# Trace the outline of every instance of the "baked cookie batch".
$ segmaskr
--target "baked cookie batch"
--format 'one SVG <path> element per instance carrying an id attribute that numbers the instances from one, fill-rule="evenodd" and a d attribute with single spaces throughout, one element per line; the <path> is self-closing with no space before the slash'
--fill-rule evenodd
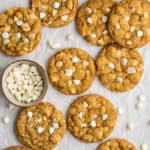
<path id="1" fill-rule="evenodd" d="M 78 0 L 32 0 L 31 3 L 32 8 L 28 9 L 19 7 L 10 9 L 0 14 L 0 50 L 7 55 L 14 56 L 21 56 L 32 52 L 39 43 L 41 38 L 41 25 L 52 28 L 61 27 L 71 23 L 76 15 L 76 22 L 77 30 L 83 38 L 92 44 L 99 46 L 105 46 L 100 52 L 96 60 L 96 61 L 85 51 L 78 48 L 66 48 L 58 52 L 49 59 L 47 70 L 49 79 L 52 85 L 60 92 L 67 95 L 72 95 L 81 94 L 90 88 L 96 75 L 98 76 L 101 83 L 110 90 L 120 92 L 125 92 L 135 87 L 139 82 L 143 73 L 144 64 L 141 54 L 135 49 L 147 44 L 150 40 L 150 0 L 123 0 L 119 2 L 116 0 L 90 0 L 84 3 L 77 12 Z M 50 103 L 43 102 L 23 109 L 19 112 L 16 121 L 16 131 L 17 137 L 22 144 L 34 150 L 48 150 L 52 149 L 60 142 L 64 135 L 67 127 L 73 136 L 82 141 L 90 143 L 98 142 L 103 140 L 111 134 L 117 121 L 117 113 L 116 109 L 108 99 L 100 95 L 94 94 L 79 96 L 71 105 L 68 111 L 66 120 L 62 113 Z M 136 150 L 135 145 L 124 139 L 115 138 L 104 141 L 98 148 L 98 150 Z M 26 150 L 29 148 L 18 146 L 11 146 L 4 150 Z"/>

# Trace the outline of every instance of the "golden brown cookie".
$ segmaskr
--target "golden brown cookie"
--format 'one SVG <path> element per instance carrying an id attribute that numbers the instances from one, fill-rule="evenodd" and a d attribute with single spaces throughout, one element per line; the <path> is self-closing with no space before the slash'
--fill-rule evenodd
<path id="1" fill-rule="evenodd" d="M 77 14 L 77 28 L 81 36 L 87 40 L 89 42 L 96 45 L 101 46 L 106 45 L 113 42 L 113 41 L 108 32 L 107 25 L 108 18 L 110 14 L 112 8 L 115 4 L 115 0 L 90 0 L 82 5 L 79 10 Z"/>
<path id="2" fill-rule="evenodd" d="M 10 147 L 3 149 L 6 150 L 26 150 L 28 149 L 22 146 L 10 146 Z"/>
<path id="3" fill-rule="evenodd" d="M 69 109 L 67 117 L 67 122 L 68 128 L 73 135 L 77 138 L 83 141 L 91 143 L 100 141 L 107 137 L 113 130 L 114 129 L 117 117 L 117 113 L 112 103 L 105 98 L 99 95 L 92 94 L 90 95 L 82 96 L 73 102 Z"/>
<path id="4" fill-rule="evenodd" d="M 49 103 L 44 102 L 27 108 L 23 108 L 19 114 L 16 121 L 16 130 L 17 136 L 19 140 L 22 144 L 26 145 L 32 149 L 35 150 L 41 150 L 39 149 L 45 150 L 49 150 L 54 148 L 59 142 L 63 137 L 65 133 L 66 127 L 66 123 L 64 118 L 61 112 L 58 111 L 53 105 Z"/>
<path id="5" fill-rule="evenodd" d="M 0 50 L 6 54 L 8 55 L 15 56 L 19 56 L 27 54 L 33 51 L 38 44 L 41 38 L 41 25 L 40 21 L 36 15 L 29 9 L 23 8 L 14 8 L 10 9 L 1 14 L 0 15 Z"/>
<path id="6" fill-rule="evenodd" d="M 150 41 L 150 3 L 147 2 L 142 0 L 124 0 L 114 8 L 110 16 L 108 25 L 109 31 L 111 35 L 117 43 L 124 47 L 133 48 L 140 47 L 146 44 Z"/>
<path id="7" fill-rule="evenodd" d="M 96 62 L 97 68 L 97 74 L 99 77 L 99 78 L 103 85 L 110 89 L 110 90 L 122 92 L 127 91 L 131 89 L 137 85 L 140 80 L 143 73 L 143 60 L 140 54 L 137 50 L 133 49 L 123 48 L 116 44 L 112 44 L 114 45 L 110 45 L 101 50 Z"/>
<path id="8" fill-rule="evenodd" d="M 54 87 L 60 91 L 61 92 L 68 95 L 74 94 L 78 94 L 82 93 L 90 88 L 91 84 L 92 84 L 95 77 L 95 64 L 93 58 L 86 52 L 80 49 L 74 48 L 69 48 L 62 50 L 50 58 L 48 68 L 48 74 L 50 81 Z"/>
<path id="9" fill-rule="evenodd" d="M 43 25 L 49 27 L 61 27 L 66 25 L 72 22 L 76 14 L 78 4 L 78 0 L 32 0 L 32 9 L 36 14 L 40 18 Z"/>
<path id="10" fill-rule="evenodd" d="M 124 139 L 120 139 L 116 138 L 114 139 L 112 139 L 108 140 L 101 144 L 97 150 L 113 150 L 111 149 L 116 150 L 136 150 L 135 146 L 130 142 Z"/>

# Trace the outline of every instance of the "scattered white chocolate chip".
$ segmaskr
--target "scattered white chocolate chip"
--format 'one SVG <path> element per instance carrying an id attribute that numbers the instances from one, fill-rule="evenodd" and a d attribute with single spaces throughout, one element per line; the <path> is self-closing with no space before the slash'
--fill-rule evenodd
<path id="1" fill-rule="evenodd" d="M 28 38 L 24 38 L 23 41 L 25 43 L 29 43 L 29 42 Z"/>
<path id="2" fill-rule="evenodd" d="M 87 23 L 90 24 L 94 23 L 93 22 L 91 17 L 88 17 L 87 19 Z"/>
<path id="3" fill-rule="evenodd" d="M 148 150 L 148 145 L 146 144 L 141 144 L 140 149 L 143 150 Z"/>
<path id="4" fill-rule="evenodd" d="M 121 28 L 119 23 L 116 24 L 116 29 L 120 29 Z"/>
<path id="5" fill-rule="evenodd" d="M 33 114 L 31 111 L 29 112 L 27 112 L 27 117 L 32 118 Z"/>
<path id="6" fill-rule="evenodd" d="M 77 117 L 81 119 L 82 119 L 83 115 L 83 113 L 81 111 L 78 115 L 77 113 Z"/>
<path id="7" fill-rule="evenodd" d="M 89 36 L 92 38 L 96 38 L 97 37 L 95 33 L 93 33 Z"/>
<path id="8" fill-rule="evenodd" d="M 73 73 L 72 69 L 66 69 L 65 72 L 66 76 L 71 77 Z"/>
<path id="9" fill-rule="evenodd" d="M 73 63 L 77 63 L 79 60 L 80 59 L 76 56 L 75 55 L 72 59 Z"/>
<path id="10" fill-rule="evenodd" d="M 8 124 L 9 122 L 9 117 L 8 116 L 4 116 L 2 119 L 2 121 L 4 124 Z"/>
<path id="11" fill-rule="evenodd" d="M 49 133 L 52 134 L 54 133 L 55 129 L 52 127 L 49 128 Z"/>
<path id="12" fill-rule="evenodd" d="M 8 32 L 3 32 L 2 35 L 3 40 L 4 39 L 8 39 L 10 36 Z"/>
<path id="13" fill-rule="evenodd" d="M 86 108 L 89 106 L 87 102 L 84 101 L 83 103 L 83 107 Z"/>
<path id="14" fill-rule="evenodd" d="M 84 59 L 83 64 L 84 66 L 88 66 L 89 64 L 89 62 L 85 60 Z"/>
<path id="15" fill-rule="evenodd" d="M 114 69 L 115 69 L 115 65 L 113 63 L 109 63 L 109 68 Z"/>
<path id="16" fill-rule="evenodd" d="M 60 43 L 55 41 L 48 40 L 47 43 L 50 48 L 55 49 L 59 49 L 60 47 Z"/>
<path id="17" fill-rule="evenodd" d="M 139 30 L 141 31 L 137 31 L 137 35 L 138 37 L 142 37 L 143 35 L 143 31 Z"/>
<path id="18" fill-rule="evenodd" d="M 102 117 L 103 122 L 104 121 L 108 119 L 108 114 L 103 114 Z"/>
<path id="19" fill-rule="evenodd" d="M 58 129 L 59 127 L 59 123 L 55 122 L 52 123 L 54 129 Z"/>
<path id="20" fill-rule="evenodd" d="M 127 22 L 130 21 L 130 16 L 126 16 L 125 19 Z"/>
<path id="21" fill-rule="evenodd" d="M 106 23 L 108 19 L 108 17 L 107 16 L 103 16 L 102 19 L 102 23 Z"/>
<path id="22" fill-rule="evenodd" d="M 86 6 L 85 11 L 90 14 L 92 13 L 92 9 L 88 7 L 87 8 Z"/>
<path id="23" fill-rule="evenodd" d="M 72 34 L 68 34 L 66 38 L 68 41 L 73 41 L 74 39 Z"/>
<path id="24" fill-rule="evenodd" d="M 37 127 L 37 132 L 40 134 L 45 130 L 41 127 Z"/>
<path id="25" fill-rule="evenodd" d="M 127 125 L 127 129 L 130 130 L 134 129 L 134 123 L 132 122 L 128 122 Z"/>
<path id="26" fill-rule="evenodd" d="M 116 81 L 119 83 L 122 83 L 123 82 L 123 78 L 121 77 L 117 77 Z"/>
<path id="27" fill-rule="evenodd" d="M 87 127 L 87 124 L 85 123 L 81 123 L 81 128 L 83 128 Z"/>
<path id="28" fill-rule="evenodd" d="M 122 58 L 121 62 L 124 67 L 128 62 L 129 61 L 125 58 Z"/>
<path id="29" fill-rule="evenodd" d="M 18 32 L 17 31 L 16 36 L 19 40 L 21 38 L 21 34 L 22 33 Z"/>
<path id="30" fill-rule="evenodd" d="M 137 110 L 139 110 L 143 109 L 144 106 L 142 102 L 137 102 L 136 106 Z"/>
<path id="31" fill-rule="evenodd" d="M 133 67 L 129 67 L 127 70 L 127 74 L 132 74 L 136 73 L 136 69 Z"/>
<path id="32" fill-rule="evenodd" d="M 138 100 L 141 101 L 145 101 L 146 99 L 145 95 L 142 94 L 138 96 Z"/>
<path id="33" fill-rule="evenodd" d="M 122 108 L 117 108 L 117 111 L 119 115 L 122 115 L 124 112 Z"/>
<path id="34" fill-rule="evenodd" d="M 41 20 L 42 19 L 46 17 L 46 13 L 44 12 L 40 12 L 39 16 Z"/>
<path id="35" fill-rule="evenodd" d="M 56 67 L 62 67 L 63 66 L 63 62 L 61 61 L 57 61 L 56 63 Z"/>
<path id="36" fill-rule="evenodd" d="M 80 80 L 76 79 L 74 79 L 73 82 L 75 85 L 79 85 L 80 84 Z"/>
<path id="37" fill-rule="evenodd" d="M 62 22 L 63 21 L 67 21 L 69 17 L 68 15 L 64 15 L 62 16 L 61 17 Z"/>
<path id="38" fill-rule="evenodd" d="M 21 26 L 23 23 L 23 21 L 21 20 L 17 20 L 16 23 L 17 26 Z"/>
<path id="39" fill-rule="evenodd" d="M 60 6 L 60 2 L 54 2 L 53 4 L 53 8 L 58 9 Z"/>
<path id="40" fill-rule="evenodd" d="M 108 30 L 105 30 L 101 33 L 104 35 L 108 34 Z"/>
<path id="41" fill-rule="evenodd" d="M 96 128 L 96 121 L 91 121 L 90 124 L 90 126 L 94 128 L 95 126 Z"/>
<path id="42" fill-rule="evenodd" d="M 130 27 L 130 32 L 131 32 L 135 31 L 135 27 L 133 26 Z"/>
<path id="43" fill-rule="evenodd" d="M 110 8 L 106 8 L 106 12 L 108 13 L 112 10 Z"/>

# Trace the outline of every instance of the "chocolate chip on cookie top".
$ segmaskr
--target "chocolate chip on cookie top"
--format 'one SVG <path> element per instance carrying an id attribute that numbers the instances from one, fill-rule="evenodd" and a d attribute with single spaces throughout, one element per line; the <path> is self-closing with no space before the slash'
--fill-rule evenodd
<path id="1" fill-rule="evenodd" d="M 67 118 L 67 122 L 68 128 L 73 135 L 77 138 L 86 142 L 90 142 L 89 143 L 93 142 L 97 142 L 102 140 L 108 136 L 113 130 L 114 129 L 117 117 L 117 113 L 112 103 L 105 98 L 101 96 L 92 94 L 90 95 L 82 96 L 73 102 L 68 111 Z"/>
<path id="2" fill-rule="evenodd" d="M 16 130 L 17 136 L 21 143 L 28 146 L 33 149 L 40 149 L 42 146 L 42 149 L 50 149 L 54 148 L 63 137 L 65 133 L 66 127 L 66 123 L 64 118 L 61 112 L 58 111 L 52 104 L 48 103 L 38 103 L 40 104 L 36 105 L 26 108 L 23 108 L 19 114 L 17 118 L 16 125 Z"/>
<path id="3" fill-rule="evenodd" d="M 110 139 L 101 144 L 97 150 L 112 150 L 110 149 L 119 150 L 136 150 L 135 146 L 130 142 L 124 139 L 114 138 L 115 139 Z"/>
<path id="4" fill-rule="evenodd" d="M 27 54 L 33 51 L 38 44 L 41 38 L 41 24 L 39 19 L 30 9 L 22 8 L 13 8 L 11 9 L 10 9 L 1 14 L 0 15 L 0 50 L 6 54 L 8 55 L 15 56 L 19 56 Z"/>
<path id="5" fill-rule="evenodd" d="M 114 45 L 110 45 L 101 50 L 96 62 L 97 68 L 97 74 L 99 77 L 99 78 L 103 85 L 110 89 L 114 91 L 118 91 L 120 92 L 127 91 L 131 89 L 137 85 L 140 80 L 143 73 L 143 60 L 140 54 L 137 50 L 133 49 L 123 48 L 116 44 L 112 44 Z"/>
<path id="6" fill-rule="evenodd" d="M 32 0 L 32 10 L 38 15 L 41 20 L 41 21 L 44 26 L 53 27 L 59 27 L 64 26 L 70 23 L 74 18 L 76 14 L 78 4 L 78 0 Z"/>
<path id="7" fill-rule="evenodd" d="M 108 24 L 109 31 L 114 40 L 119 44 L 124 47 L 133 48 L 140 47 L 146 44 L 150 41 L 150 3 L 146 0 L 123 0 L 122 2 L 115 7 L 111 13 Z"/>
<path id="8" fill-rule="evenodd" d="M 79 10 L 77 14 L 77 28 L 81 36 L 87 40 L 89 42 L 96 45 L 101 46 L 106 45 L 113 42 L 113 41 L 109 34 L 107 27 L 108 18 L 110 14 L 112 7 L 115 5 L 116 1 L 114 0 L 90 0 L 82 5 Z"/>
<path id="9" fill-rule="evenodd" d="M 50 81 L 54 87 L 58 89 L 61 92 L 68 95 L 74 94 L 78 94 L 83 92 L 89 89 L 95 77 L 95 64 L 93 58 L 86 52 L 80 49 L 74 48 L 70 48 L 62 50 L 50 58 L 48 68 L 48 74 Z"/>

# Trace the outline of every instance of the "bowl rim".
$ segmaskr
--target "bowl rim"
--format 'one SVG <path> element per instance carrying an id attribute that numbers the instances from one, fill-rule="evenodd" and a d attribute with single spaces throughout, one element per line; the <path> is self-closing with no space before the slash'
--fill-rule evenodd
<path id="1" fill-rule="evenodd" d="M 28 107 L 36 104 L 41 102 L 47 93 L 48 89 L 48 77 L 47 73 L 42 65 L 41 66 L 38 62 L 28 59 L 19 59 L 21 60 L 17 60 L 10 63 L 4 67 L 2 73 L 0 81 L 1 79 L 1 85 L 2 93 L 7 101 L 9 103 L 17 107 Z M 28 62 L 29 64 L 31 63 L 36 67 L 38 71 L 40 70 L 44 73 L 41 76 L 45 82 L 44 81 L 43 91 L 40 98 L 40 96 L 37 98 L 38 99 L 30 103 L 27 103 L 21 102 L 19 100 L 17 104 L 17 99 L 15 104 L 12 100 L 10 100 L 5 92 L 4 86 L 3 83 L 6 82 L 4 77 L 6 70 L 12 66 L 13 65 L 17 63 L 20 63 L 20 65 L 22 61 L 22 63 L 25 62 L 23 63 Z M 20 105 L 19 102 L 21 103 Z M 38 69 L 39 68 L 41 69 Z"/>

